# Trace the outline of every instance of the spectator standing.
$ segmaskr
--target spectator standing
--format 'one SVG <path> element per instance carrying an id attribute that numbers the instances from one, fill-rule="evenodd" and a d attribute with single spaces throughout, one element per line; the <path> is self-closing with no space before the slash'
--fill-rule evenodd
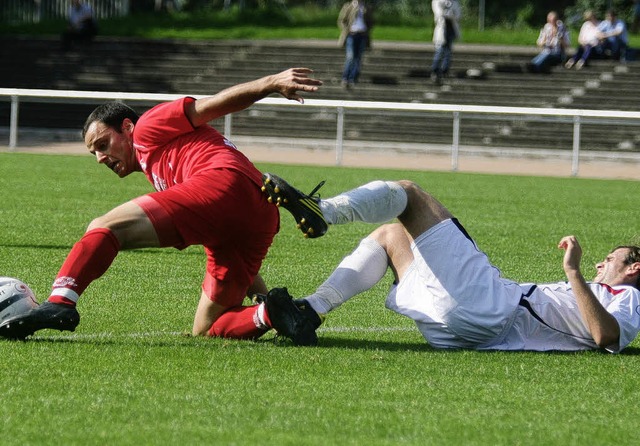
<path id="1" fill-rule="evenodd" d="M 605 20 L 599 23 L 598 30 L 600 31 L 601 47 L 605 56 L 609 56 L 614 59 L 618 59 L 624 62 L 627 47 L 628 45 L 628 36 L 625 22 L 618 18 L 615 10 L 611 9 L 606 12 Z"/>
<path id="2" fill-rule="evenodd" d="M 585 21 L 581 27 L 578 39 L 578 46 L 575 54 L 572 58 L 568 60 L 565 66 L 568 70 L 574 66 L 578 71 L 586 64 L 593 49 L 599 45 L 600 41 L 599 37 L 600 33 L 598 29 L 599 22 L 592 11 L 588 10 L 584 14 Z"/>
<path id="3" fill-rule="evenodd" d="M 548 71 L 550 67 L 558 65 L 562 63 L 565 56 L 566 49 L 570 44 L 569 34 L 567 29 L 555 11 L 550 11 L 547 16 L 547 22 L 541 30 L 540 34 L 537 40 L 537 46 L 541 48 L 541 52 L 531 60 L 531 70 L 534 72 L 544 72 Z"/>
<path id="4" fill-rule="evenodd" d="M 68 23 L 66 31 L 62 35 L 62 49 L 66 51 L 70 49 L 73 42 L 78 41 L 87 42 L 92 40 L 97 33 L 97 25 L 91 5 L 81 0 L 71 0 L 68 12 L 67 19 Z"/>
<path id="5" fill-rule="evenodd" d="M 345 62 L 342 77 L 342 86 L 346 88 L 352 88 L 357 82 L 359 78 L 361 70 L 362 58 L 365 51 L 371 44 L 371 40 L 370 33 L 373 26 L 373 14 L 371 8 L 366 4 L 364 0 L 353 0 L 344 4 L 339 14 L 338 21 L 338 26 L 341 30 L 338 45 L 345 48 L 346 52 Z"/>
<path id="6" fill-rule="evenodd" d="M 432 80 L 438 85 L 442 84 L 442 79 L 448 74 L 451 62 L 453 41 L 460 37 L 459 22 L 461 15 L 461 8 L 457 0 L 432 0 L 432 9 L 434 16 L 434 28 L 433 41 L 435 49 L 431 72 Z"/>

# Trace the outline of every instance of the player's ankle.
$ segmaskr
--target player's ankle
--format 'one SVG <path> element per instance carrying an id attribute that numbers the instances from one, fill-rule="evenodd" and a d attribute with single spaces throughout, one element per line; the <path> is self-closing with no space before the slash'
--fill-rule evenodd
<path id="1" fill-rule="evenodd" d="M 75 302 L 63 296 L 53 295 L 47 299 L 47 301 L 52 303 L 66 305 L 74 307 L 77 306 Z"/>

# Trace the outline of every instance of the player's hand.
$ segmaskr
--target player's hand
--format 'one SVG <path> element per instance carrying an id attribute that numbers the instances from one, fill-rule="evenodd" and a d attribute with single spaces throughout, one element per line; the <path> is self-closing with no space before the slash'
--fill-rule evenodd
<path id="1" fill-rule="evenodd" d="M 574 236 L 565 236 L 559 241 L 558 248 L 566 250 L 563 261 L 563 266 L 565 273 L 576 272 L 580 272 L 580 264 L 582 256 L 582 249 L 576 237 Z"/>
<path id="2" fill-rule="evenodd" d="M 315 92 L 322 85 L 322 81 L 309 77 L 313 70 L 306 68 L 291 68 L 280 73 L 271 76 L 271 80 L 273 84 L 273 90 L 288 99 L 304 103 L 304 99 L 297 93 L 301 91 L 310 92 Z"/>

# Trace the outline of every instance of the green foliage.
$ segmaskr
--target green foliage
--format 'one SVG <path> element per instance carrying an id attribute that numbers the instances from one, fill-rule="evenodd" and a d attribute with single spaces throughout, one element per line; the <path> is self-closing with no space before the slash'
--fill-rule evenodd
<path id="1" fill-rule="evenodd" d="M 257 342 L 194 338 L 180 334 L 190 329 L 205 261 L 201 248 L 193 247 L 185 250 L 151 249 L 121 252 L 109 271 L 84 293 L 79 304 L 82 320 L 75 334 L 44 331 L 25 342 L 0 341 L 2 445 L 162 445 L 203 444 L 230 445 L 413 445 L 436 444 L 503 445 L 632 444 L 639 391 L 634 379 L 640 367 L 638 341 L 625 353 L 615 356 L 593 352 L 572 354 L 449 352 L 430 349 L 410 321 L 383 308 L 390 277 L 370 291 L 354 298 L 332 313 L 319 332 L 319 348 L 295 348 L 269 334 Z M 505 275 L 517 280 L 562 281 L 561 252 L 555 245 L 562 235 L 577 234 L 584 246 L 584 273 L 613 246 L 637 236 L 635 182 L 503 176 L 262 164 L 261 169 L 279 173 L 306 191 L 325 178 L 324 197 L 373 179 L 412 179 L 437 195 L 453 211 Z M 89 156 L 61 156 L 0 153 L 0 186 L 3 202 L 0 212 L 0 274 L 23 278 L 43 300 L 62 260 L 91 219 L 122 202 L 152 190 L 142 174 L 120 180 Z M 261 270 L 270 286 L 286 285 L 298 297 L 315 289 L 372 225 L 333 226 L 324 238 L 307 240 L 295 229 L 292 218 L 282 211 L 282 228 Z"/>
<path id="2" fill-rule="evenodd" d="M 599 19 L 603 19 L 607 10 L 611 8 L 615 9 L 619 17 L 629 23 L 632 19 L 632 2 L 628 0 L 576 0 L 574 5 L 567 8 L 564 15 L 570 20 L 582 24 L 582 15 L 587 10 L 591 10 L 596 13 L 596 14 Z"/>
<path id="3" fill-rule="evenodd" d="M 283 35 L 295 38 L 325 38 L 331 30 L 335 35 L 336 19 L 343 0 L 310 1 L 306 0 L 246 0 L 229 2 L 229 7 L 225 9 L 224 0 L 188 0 L 181 11 L 157 12 L 153 10 L 154 1 L 133 2 L 131 16 L 101 20 L 100 35 L 159 37 L 215 38 L 279 38 Z M 485 27 L 502 33 L 521 30 L 525 28 L 540 29 L 549 10 L 557 10 L 571 26 L 578 26 L 581 22 L 582 13 L 587 9 L 595 9 L 602 17 L 611 0 L 547 0 L 539 2 L 501 0 L 486 1 L 485 16 Z M 395 30 L 403 29 L 417 31 L 424 28 L 432 29 L 431 1 L 415 0 L 377 0 L 369 2 L 374 6 L 377 28 L 387 40 L 405 40 L 404 33 L 397 34 Z M 35 25 L 15 23 L 8 20 L 4 23 L 0 20 L 0 34 L 58 34 L 64 27 L 64 19 L 47 19 Z M 460 0 L 463 7 L 463 34 L 474 34 L 478 27 L 479 15 L 479 2 L 470 0 Z M 631 17 L 631 0 L 612 0 L 621 18 L 629 21 Z M 223 30 L 233 30 L 226 34 L 219 31 Z M 504 38 L 504 43 L 510 43 L 510 39 Z M 492 39 L 485 43 L 497 43 Z M 0 14 L 0 18 L 8 19 L 4 15 Z"/>
<path id="4" fill-rule="evenodd" d="M 530 3 L 528 3 L 517 11 L 516 16 L 515 23 L 514 21 L 515 28 L 528 25 L 528 24 L 533 23 L 535 15 L 535 10 L 534 6 Z"/>
<path id="5" fill-rule="evenodd" d="M 289 8 L 287 16 L 274 17 L 269 21 L 264 20 L 264 16 L 255 11 L 242 11 L 235 7 L 227 11 L 206 10 L 195 12 L 188 11 L 167 13 L 141 13 L 126 17 L 102 20 L 100 24 L 100 36 L 129 36 L 147 38 L 227 39 L 337 39 L 338 31 L 336 24 L 337 10 L 310 6 L 303 8 Z M 433 30 L 433 19 L 431 13 L 413 15 L 407 18 L 400 17 L 398 14 L 378 12 L 373 32 L 374 40 L 407 41 L 430 42 Z M 483 31 L 478 31 L 477 16 L 465 15 L 463 22 L 462 42 L 471 43 L 531 44 L 536 39 L 537 31 L 524 26 L 508 30 L 504 27 L 488 27 Z M 36 25 L 16 24 L 0 24 L 0 34 L 34 34 L 57 35 L 65 26 L 62 20 L 48 20 Z"/>

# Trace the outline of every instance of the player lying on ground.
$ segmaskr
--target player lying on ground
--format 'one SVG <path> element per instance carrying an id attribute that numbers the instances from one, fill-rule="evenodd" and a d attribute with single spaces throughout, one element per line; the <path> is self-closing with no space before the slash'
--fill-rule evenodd
<path id="1" fill-rule="evenodd" d="M 122 178 L 133 172 L 143 172 L 157 191 L 134 199 L 93 220 L 81 240 L 75 244 L 58 273 L 50 298 L 35 310 L 0 322 L 0 335 L 9 338 L 24 338 L 43 328 L 74 331 L 79 322 L 76 304 L 83 291 L 107 270 L 120 250 L 150 247 L 173 247 L 181 249 L 191 245 L 203 245 L 206 253 L 206 272 L 192 330 L 194 335 L 214 336 L 254 340 L 272 328 L 301 345 L 314 344 L 317 340 L 314 328 L 309 325 L 290 299 L 274 296 L 257 306 L 241 306 L 245 296 L 268 291 L 258 271 L 279 226 L 278 211 L 261 191 L 262 183 L 261 173 L 235 146 L 207 123 L 224 115 L 242 110 L 273 92 L 303 103 L 299 92 L 315 92 L 322 83 L 310 76 L 312 71 L 305 68 L 293 68 L 286 71 L 226 89 L 215 95 L 197 100 L 189 97 L 158 105 L 140 116 L 124 104 L 113 102 L 98 106 L 86 120 L 82 134 L 89 151 L 95 158 Z"/>
<path id="2" fill-rule="evenodd" d="M 478 248 L 457 219 L 431 195 L 410 181 L 374 182 L 327 200 L 306 196 L 275 175 L 265 174 L 262 180 L 269 199 L 291 211 L 304 233 L 320 234 L 326 231 L 327 225 L 358 221 L 372 222 L 385 221 L 397 216 L 400 223 L 386 224 L 373 231 L 337 268 L 315 293 L 297 302 L 310 322 L 318 328 L 323 315 L 333 310 L 352 297 L 372 287 L 382 279 L 390 266 L 396 278 L 386 300 L 387 307 L 414 320 L 421 333 L 432 347 L 501 350 L 553 350 L 576 351 L 602 348 L 612 352 L 619 352 L 635 339 L 640 329 L 640 248 L 636 246 L 621 246 L 614 249 L 596 267 L 596 275 L 592 282 L 585 281 L 580 268 L 582 250 L 575 236 L 565 236 L 557 246 L 564 251 L 563 266 L 568 282 L 545 284 L 519 284 L 501 277 L 499 271 Z M 288 295 L 285 288 L 271 290 L 272 294 Z"/>

